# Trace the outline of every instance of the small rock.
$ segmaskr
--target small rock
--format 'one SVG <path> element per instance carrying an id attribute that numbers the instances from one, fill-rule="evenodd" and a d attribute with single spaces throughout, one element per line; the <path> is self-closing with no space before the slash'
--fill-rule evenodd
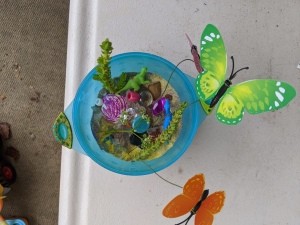
<path id="1" fill-rule="evenodd" d="M 167 99 L 170 101 L 172 101 L 173 97 L 172 95 L 168 94 L 166 94 L 165 97 Z"/>
<path id="2" fill-rule="evenodd" d="M 102 88 L 98 94 L 98 98 L 102 98 L 109 93 L 108 92 L 105 88 Z"/>
<path id="3" fill-rule="evenodd" d="M 6 99 L 7 97 L 4 95 L 0 95 L 0 100 L 2 100 L 2 101 Z"/>
<path id="4" fill-rule="evenodd" d="M 34 140 L 36 139 L 36 136 L 32 133 L 30 132 L 29 134 L 31 139 Z"/>
<path id="5" fill-rule="evenodd" d="M 16 63 L 14 65 L 13 63 L 12 69 L 17 72 L 18 71 L 21 69 L 20 65 Z"/>
<path id="6" fill-rule="evenodd" d="M 147 88 L 148 88 L 149 92 L 152 94 L 153 100 L 154 100 L 158 99 L 161 95 L 161 84 L 158 80 L 158 82 L 156 82 L 149 84 Z"/>
<path id="7" fill-rule="evenodd" d="M 96 101 L 95 105 L 100 106 L 102 106 L 103 102 L 101 98 L 97 98 Z"/>
<path id="8" fill-rule="evenodd" d="M 148 131 L 149 135 L 152 139 L 156 139 L 161 133 L 162 132 L 160 128 L 161 127 L 152 127 L 154 128 L 150 128 Z"/>
<path id="9" fill-rule="evenodd" d="M 35 95 L 37 95 L 30 98 L 31 101 L 35 101 L 37 104 L 40 100 L 41 93 L 37 91 L 35 91 Z"/>
<path id="10" fill-rule="evenodd" d="M 130 144 L 137 146 L 141 146 L 142 142 L 142 138 L 144 134 L 145 135 L 148 133 L 141 133 L 143 134 L 139 133 L 135 133 L 131 135 L 130 136 L 129 138 Z"/>

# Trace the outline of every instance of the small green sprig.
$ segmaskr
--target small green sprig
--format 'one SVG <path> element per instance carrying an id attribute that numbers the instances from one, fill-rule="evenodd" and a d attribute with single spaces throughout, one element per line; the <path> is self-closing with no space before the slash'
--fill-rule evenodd
<path id="1" fill-rule="evenodd" d="M 118 91 L 122 89 L 126 84 L 128 80 L 128 76 L 126 72 L 125 74 L 124 71 L 120 76 L 118 80 L 116 90 Z"/>
<path id="2" fill-rule="evenodd" d="M 183 114 L 184 111 L 187 106 L 187 102 L 183 102 L 178 109 L 174 112 L 173 117 L 168 127 L 154 140 L 153 140 L 149 137 L 145 138 L 142 143 L 142 149 L 139 155 L 139 160 L 144 160 L 146 159 L 168 141 L 170 140 L 177 130 L 180 122 L 182 118 Z"/>
<path id="3" fill-rule="evenodd" d="M 112 52 L 113 49 L 112 44 L 109 40 L 108 38 L 104 40 L 100 46 L 101 50 L 101 56 L 97 59 L 98 64 L 96 67 L 97 74 L 94 75 L 93 79 L 100 81 L 103 85 L 103 87 L 109 91 L 110 93 L 114 93 L 117 91 L 113 80 L 111 76 L 111 69 L 109 64 L 110 64 L 111 57 L 110 56 Z"/>

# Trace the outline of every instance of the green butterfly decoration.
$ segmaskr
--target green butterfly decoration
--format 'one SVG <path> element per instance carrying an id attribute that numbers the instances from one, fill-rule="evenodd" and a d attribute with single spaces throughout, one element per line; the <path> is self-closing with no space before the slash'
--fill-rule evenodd
<path id="1" fill-rule="evenodd" d="M 221 35 L 217 28 L 214 25 L 208 24 L 202 34 L 200 44 L 201 45 L 200 54 L 201 65 L 204 70 L 198 76 L 196 80 L 196 87 L 197 93 L 201 100 L 202 105 L 207 114 L 211 112 L 214 106 L 218 103 L 217 107 L 216 116 L 219 121 L 225 124 L 232 125 L 238 124 L 242 119 L 244 114 L 244 110 L 251 114 L 256 114 L 264 112 L 277 110 L 287 105 L 296 95 L 295 89 L 289 83 L 268 79 L 259 79 L 247 81 L 231 86 L 231 81 L 236 75 L 240 71 L 249 67 L 246 67 L 234 72 L 234 62 L 232 56 L 233 68 L 230 76 L 226 81 L 225 78 L 227 67 L 227 56 L 223 40 Z"/>

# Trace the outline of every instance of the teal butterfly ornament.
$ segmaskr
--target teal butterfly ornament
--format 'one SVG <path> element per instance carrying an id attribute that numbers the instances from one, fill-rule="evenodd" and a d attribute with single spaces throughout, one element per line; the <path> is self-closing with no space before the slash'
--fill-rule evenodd
<path id="1" fill-rule="evenodd" d="M 284 107 L 296 96 L 296 92 L 293 86 L 285 82 L 269 79 L 259 79 L 249 80 L 238 84 L 232 85 L 232 81 L 238 73 L 243 70 L 250 69 L 247 67 L 242 68 L 234 72 L 234 58 L 231 56 L 232 64 L 232 70 L 228 79 L 225 79 L 227 68 L 227 55 L 223 39 L 218 29 L 213 24 L 208 24 L 205 28 L 201 36 L 200 45 L 200 55 L 198 55 L 201 65 L 196 65 L 197 70 L 200 72 L 196 79 L 196 90 L 203 108 L 207 114 L 211 113 L 214 107 L 216 107 L 216 116 L 217 120 L 224 124 L 231 125 L 235 125 L 241 122 L 245 111 L 246 111 L 250 114 L 257 114 L 270 111 L 274 111 Z M 194 59 L 195 59 L 195 47 L 188 38 L 191 46 Z"/>

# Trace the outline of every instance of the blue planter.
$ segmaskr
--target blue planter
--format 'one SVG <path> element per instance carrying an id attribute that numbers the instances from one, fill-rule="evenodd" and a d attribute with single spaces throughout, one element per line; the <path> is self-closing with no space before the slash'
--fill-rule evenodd
<path id="1" fill-rule="evenodd" d="M 82 82 L 73 101 L 65 112 L 71 125 L 73 134 L 72 141 L 73 143 L 72 148 L 77 151 L 87 155 L 98 164 L 107 169 L 114 172 L 127 175 L 143 175 L 148 174 L 164 169 L 176 161 L 187 150 L 196 134 L 199 126 L 206 116 L 200 104 L 192 104 L 186 108 L 183 117 L 181 132 L 173 147 L 169 149 L 166 153 L 157 159 L 146 161 L 147 165 L 143 162 L 137 161 L 134 162 L 122 160 L 108 153 L 100 148 L 93 135 L 90 124 L 93 112 L 91 107 L 95 105 L 98 93 L 102 87 L 100 82 L 93 80 L 93 76 L 96 72 L 95 69 L 90 71 Z M 142 67 L 147 67 L 149 72 L 158 74 L 167 80 L 175 67 L 172 63 L 158 56 L 151 54 L 139 52 L 131 52 L 120 54 L 113 57 L 110 64 L 113 77 L 119 76 L 122 72 L 139 72 Z M 177 68 L 174 73 L 170 81 L 171 86 L 178 92 L 181 102 L 186 101 L 190 103 L 197 101 L 197 95 L 194 89 L 195 84 L 195 80 Z M 67 139 L 69 134 L 63 127 L 56 129 L 55 136 L 61 139 Z M 61 127 L 56 122 L 55 127 Z M 60 131 L 57 135 L 58 129 Z"/>

